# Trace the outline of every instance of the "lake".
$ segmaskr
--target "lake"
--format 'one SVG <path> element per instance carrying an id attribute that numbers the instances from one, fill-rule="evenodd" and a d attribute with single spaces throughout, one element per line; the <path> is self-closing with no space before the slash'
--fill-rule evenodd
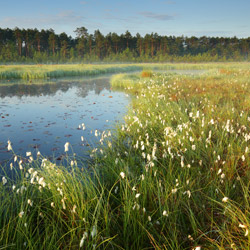
<path id="1" fill-rule="evenodd" d="M 27 151 L 36 154 L 39 150 L 42 155 L 56 159 L 61 160 L 65 154 L 64 149 L 64 143 L 70 142 L 70 153 L 75 153 L 79 156 L 88 156 L 88 150 L 96 146 L 99 140 L 95 135 L 95 129 L 98 133 L 114 128 L 116 123 L 122 120 L 127 110 L 127 107 L 130 101 L 130 97 L 122 92 L 112 90 L 109 83 L 110 77 L 104 77 L 85 79 L 81 78 L 63 79 L 48 83 L 33 83 L 27 84 L 17 83 L 0 84 L 0 165 L 9 161 L 13 155 L 12 152 L 7 152 L 7 141 L 10 140 L 15 154 L 25 156 Z M 84 131 L 81 123 L 85 124 L 86 129 Z"/>

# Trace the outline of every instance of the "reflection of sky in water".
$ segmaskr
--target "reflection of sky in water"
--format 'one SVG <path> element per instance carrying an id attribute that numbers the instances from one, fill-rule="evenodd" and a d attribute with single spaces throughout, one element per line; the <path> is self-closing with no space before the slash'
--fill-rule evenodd
<path id="1" fill-rule="evenodd" d="M 82 135 L 92 147 L 96 139 L 93 133 L 95 129 L 102 131 L 113 127 L 116 120 L 121 120 L 125 113 L 130 99 L 121 92 L 110 91 L 109 78 L 95 79 L 70 82 L 68 81 L 63 81 L 51 84 L 37 85 L 39 84 L 27 85 L 17 84 L 10 86 L 0 86 L 0 163 L 11 158 L 11 153 L 6 152 L 7 140 L 11 140 L 13 149 L 16 154 L 24 156 L 27 151 L 35 152 L 38 150 L 44 155 L 49 156 L 53 155 L 57 157 L 64 153 L 64 146 L 65 142 L 70 142 L 76 155 L 84 155 L 89 148 L 86 141 L 81 142 Z M 87 126 L 85 131 L 78 129 L 78 125 L 83 123 Z"/>

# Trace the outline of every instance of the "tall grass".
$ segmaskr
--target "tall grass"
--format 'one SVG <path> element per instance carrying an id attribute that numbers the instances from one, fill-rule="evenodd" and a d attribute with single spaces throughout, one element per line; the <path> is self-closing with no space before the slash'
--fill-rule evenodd
<path id="1" fill-rule="evenodd" d="M 186 64 L 182 63 L 178 64 L 158 64 L 107 64 L 93 65 L 87 64 L 53 65 L 45 65 L 41 64 L 35 65 L 14 65 L 0 66 L 0 79 L 4 80 L 19 79 L 27 80 L 38 79 L 46 79 L 63 77 L 72 76 L 94 76 L 103 74 L 114 73 L 123 73 L 135 71 L 145 70 L 145 72 L 150 72 L 150 70 L 211 70 L 226 69 L 224 70 L 236 69 L 236 70 L 249 68 L 249 63 L 222 63 Z"/>
<path id="2" fill-rule="evenodd" d="M 122 75 L 114 76 L 111 83 L 113 88 L 118 87 L 134 95 L 129 112 L 125 118 L 125 123 L 118 126 L 111 138 L 106 132 L 97 134 L 100 138 L 100 146 L 92 151 L 92 161 L 86 166 L 69 158 L 69 167 L 56 166 L 42 157 L 34 161 L 29 156 L 20 163 L 20 159 L 12 163 L 17 172 L 18 179 L 11 178 L 11 174 L 3 174 L 4 179 L 0 185 L 1 201 L 0 207 L 1 219 L 0 247 L 11 249 L 90 249 L 249 249 L 250 201 L 249 191 L 250 163 L 249 151 L 250 129 L 250 87 L 249 70 L 237 66 L 225 72 L 218 69 L 199 76 L 183 76 L 172 74 L 155 74 L 146 78 L 139 75 Z"/>
<path id="3" fill-rule="evenodd" d="M 79 64 L 77 65 L 30 65 L 8 66 L 2 66 L 0 69 L 0 79 L 4 79 L 8 80 L 15 79 L 25 79 L 23 80 L 41 79 L 56 78 L 70 76 L 94 76 L 104 74 L 125 72 L 141 70 L 142 67 L 134 65 L 83 65 Z"/>

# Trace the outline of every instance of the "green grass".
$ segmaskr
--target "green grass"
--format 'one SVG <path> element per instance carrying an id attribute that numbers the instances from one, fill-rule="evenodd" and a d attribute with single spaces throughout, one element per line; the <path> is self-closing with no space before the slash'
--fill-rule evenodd
<path id="1" fill-rule="evenodd" d="M 90 65 L 77 64 L 73 65 L 18 65 L 12 66 L 14 65 L 2 66 L 0 68 L 0 79 L 8 80 L 15 79 L 31 80 L 34 79 L 46 79 L 63 77 L 86 76 L 94 76 L 104 74 L 125 72 L 141 70 L 143 67 L 132 65 L 125 65 L 127 64 L 119 65 Z"/>
<path id="2" fill-rule="evenodd" d="M 153 73 L 151 77 L 143 77 L 139 74 L 113 76 L 111 83 L 113 88 L 121 88 L 134 95 L 129 112 L 125 118 L 125 123 L 119 125 L 111 139 L 106 131 L 99 140 L 105 144 L 93 150 L 93 158 L 87 167 L 80 162 L 70 168 L 72 158 L 69 157 L 69 167 L 57 166 L 41 157 L 30 163 L 23 159 L 23 170 L 19 169 L 19 160 L 13 163 L 15 168 L 11 172 L 16 171 L 17 179 L 12 178 L 10 174 L 3 174 L 7 180 L 6 185 L 0 184 L 1 201 L 0 206 L 0 249 L 79 249 L 81 239 L 85 238 L 82 249 L 173 249 L 194 249 L 199 246 L 203 249 L 250 249 L 250 236 L 248 232 L 250 224 L 249 168 L 250 164 L 249 150 L 250 132 L 250 73 L 245 64 L 221 65 L 204 74 L 195 76 L 157 73 Z M 31 180 L 34 176 L 36 170 L 39 178 Z M 22 217 L 18 216 L 21 211 L 25 212 Z M 31 207 L 28 202 L 29 199 L 33 202 Z M 6 170 L 10 166 L 1 166 Z"/>
<path id="3" fill-rule="evenodd" d="M 92 64 L 81 64 L 47 65 L 40 64 L 36 65 L 4 65 L 0 66 L 0 80 L 5 80 L 10 81 L 14 79 L 22 79 L 28 81 L 39 79 L 47 79 L 64 77 L 85 76 L 94 76 L 103 74 L 114 73 L 123 73 L 133 71 L 139 71 L 144 70 L 148 71 L 153 70 L 206 70 L 229 69 L 245 69 L 249 68 L 249 63 L 215 63 L 197 64 L 191 63 L 169 64 L 158 64 L 153 64 Z"/>

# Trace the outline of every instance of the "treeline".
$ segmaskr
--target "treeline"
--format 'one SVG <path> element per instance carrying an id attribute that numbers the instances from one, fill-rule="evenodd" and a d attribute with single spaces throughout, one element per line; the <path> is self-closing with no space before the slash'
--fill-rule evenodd
<path id="1" fill-rule="evenodd" d="M 197 62 L 222 61 L 250 61 L 250 38 L 239 39 L 235 37 L 231 38 L 221 37 L 187 37 L 181 36 L 177 37 L 173 36 L 161 36 L 156 33 L 147 34 L 143 37 L 138 33 L 134 36 L 127 30 L 124 34 L 110 33 L 104 35 L 98 30 L 94 31 L 94 34 L 89 34 L 85 27 L 80 27 L 75 30 L 76 38 L 73 38 L 65 33 L 56 34 L 53 29 L 46 30 L 28 29 L 21 29 L 17 28 L 13 29 L 0 29 L 0 63 L 20 62 L 27 63 L 34 63 L 95 62 Z"/>

